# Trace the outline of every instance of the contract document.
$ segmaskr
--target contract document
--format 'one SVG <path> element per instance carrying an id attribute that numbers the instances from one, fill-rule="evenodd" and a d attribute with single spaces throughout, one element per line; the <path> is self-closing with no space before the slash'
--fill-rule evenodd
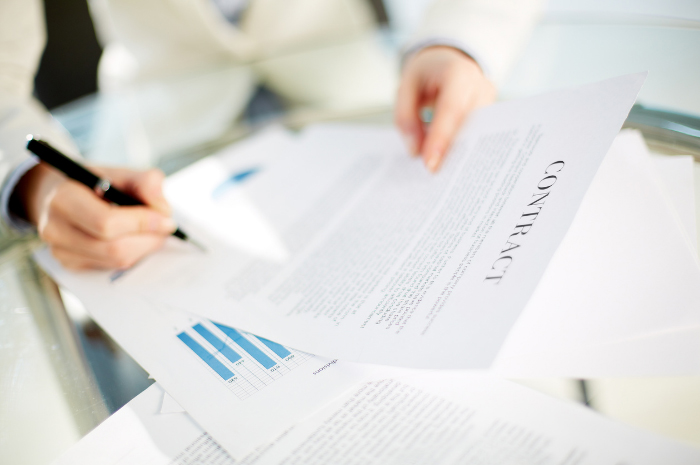
<path id="1" fill-rule="evenodd" d="M 606 419 L 583 407 L 554 399 L 509 382 L 487 377 L 429 373 L 418 377 L 414 375 L 380 379 L 360 384 L 246 457 L 236 460 L 185 413 L 160 414 L 163 392 L 158 383 L 150 387 L 94 430 L 56 461 L 53 465 L 114 465 L 127 463 L 131 465 L 185 465 L 378 464 L 452 465 L 482 463 L 534 465 L 639 465 L 665 463 L 677 465 L 696 464 L 700 459 L 699 450 Z"/>
<path id="2" fill-rule="evenodd" d="M 107 283 L 101 273 L 74 273 L 62 269 L 45 250 L 37 255 L 38 262 L 63 286 L 71 290 L 88 309 L 93 317 L 130 355 L 164 386 L 232 457 L 240 458 L 361 380 L 380 372 L 386 376 L 387 369 L 314 357 L 244 332 L 233 333 L 219 324 L 180 310 L 146 302 L 137 296 L 120 293 L 118 288 Z M 587 300 L 535 307 L 529 305 L 507 340 L 491 370 L 505 377 L 560 376 L 613 376 L 698 374 L 698 331 L 672 329 L 689 322 L 683 306 L 642 308 L 636 299 L 626 308 L 607 306 L 604 300 L 586 308 Z M 620 251 L 625 238 L 635 231 L 642 242 L 654 243 L 653 238 L 666 245 L 659 250 L 673 267 L 668 270 L 658 258 L 648 267 L 642 262 L 626 272 L 632 284 L 639 278 L 635 273 L 647 274 L 652 281 L 664 276 L 669 279 L 663 290 L 683 295 L 694 270 L 678 266 L 691 257 L 684 250 L 685 245 L 651 180 L 644 176 L 645 146 L 637 133 L 623 131 L 616 139 L 593 182 L 568 235 L 557 254 L 560 259 L 573 234 L 590 254 L 606 256 L 603 283 L 607 274 L 620 275 L 631 255 L 614 255 L 611 263 L 608 247 Z M 294 150 L 294 142 L 282 132 L 266 132 L 192 167 L 198 175 L 213 169 L 224 180 L 232 178 L 222 173 L 245 173 L 253 166 L 263 174 L 274 161 L 267 156 Z M 591 281 L 585 273 L 599 274 L 599 264 L 571 271 L 565 259 L 559 273 L 576 276 L 576 280 Z M 162 402 L 161 413 L 181 410 L 169 396 Z M 646 223 L 650 210 L 658 220 L 653 226 Z M 635 293 L 646 299 L 644 292 L 655 292 L 652 285 Z M 635 314 L 645 315 L 640 326 Z M 605 231 L 591 226 L 604 223 Z M 580 294 L 574 286 L 567 291 Z M 578 246 L 568 252 L 580 253 Z M 647 256 L 657 253 L 655 248 Z"/>
<path id="3" fill-rule="evenodd" d="M 185 253 L 179 243 L 149 259 L 114 284 L 123 292 L 137 292 L 152 300 L 179 307 L 307 352 L 353 361 L 423 368 L 488 368 L 513 323 L 523 309 L 568 228 L 593 177 L 634 102 L 646 75 L 637 74 L 526 99 L 496 104 L 473 113 L 436 176 L 428 173 L 417 159 L 409 160 L 396 134 L 369 130 L 310 133 L 305 149 L 253 181 L 239 203 L 258 213 L 252 224 L 267 247 L 251 246 L 209 234 L 186 221 L 182 225 L 208 246 L 209 255 Z M 240 221 L 230 234 L 242 237 L 248 222 Z"/>
<path id="4" fill-rule="evenodd" d="M 694 214 L 686 205 L 692 201 L 692 165 L 678 172 L 676 165 L 689 160 L 665 161 L 665 171 L 676 170 L 675 190 L 680 192 L 668 197 L 663 185 L 654 176 L 657 171 L 640 133 L 626 129 L 618 135 L 601 166 L 564 240 L 552 259 L 539 285 L 505 342 L 491 369 L 510 377 L 550 376 L 555 375 L 572 377 L 690 375 L 700 372 L 700 270 L 689 236 L 695 235 Z"/>

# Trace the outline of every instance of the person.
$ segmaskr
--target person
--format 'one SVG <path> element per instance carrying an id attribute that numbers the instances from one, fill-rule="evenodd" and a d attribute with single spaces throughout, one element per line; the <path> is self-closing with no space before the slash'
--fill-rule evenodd
<path id="1" fill-rule="evenodd" d="M 97 31 L 106 46 L 100 66 L 100 86 L 102 90 L 152 88 L 153 83 L 176 86 L 164 101 L 145 98 L 157 124 L 145 132 L 157 143 L 158 128 L 168 128 L 168 135 L 179 133 L 172 128 L 197 128 L 197 119 L 213 114 L 221 116 L 218 122 L 200 125 L 200 130 L 227 124 L 240 115 L 253 89 L 262 82 L 292 104 L 332 108 L 378 105 L 389 101 L 396 88 L 393 71 L 372 36 L 376 24 L 367 0 L 192 0 L 174 3 L 161 0 L 91 0 L 90 5 Z M 46 39 L 40 0 L 4 0 L 0 5 L 0 173 L 2 184 L 0 204 L 5 234 L 36 230 L 60 262 L 68 268 L 126 268 L 160 247 L 176 226 L 162 192 L 163 174 L 157 170 L 139 171 L 94 166 L 94 170 L 117 187 L 141 199 L 147 207 L 116 207 L 102 201 L 86 188 L 29 157 L 24 147 L 26 133 L 37 133 L 67 153 L 78 153 L 67 135 L 54 125 L 45 110 L 31 98 L 32 82 Z M 429 171 L 437 170 L 459 128 L 472 109 L 493 102 L 496 90 L 532 28 L 541 5 L 541 0 L 435 0 L 404 51 L 395 105 L 395 121 L 411 153 L 422 157 Z M 210 81 L 195 83 L 207 94 L 194 94 L 194 87 L 181 88 L 193 69 L 210 70 L 200 74 Z M 422 108 L 433 107 L 433 119 L 427 128 L 421 118 Z M 178 121 L 169 120 L 171 114 L 188 116 Z"/>

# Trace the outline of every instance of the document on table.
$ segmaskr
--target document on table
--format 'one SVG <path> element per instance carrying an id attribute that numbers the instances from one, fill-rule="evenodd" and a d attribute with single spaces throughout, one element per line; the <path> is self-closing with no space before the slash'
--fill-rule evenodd
<path id="1" fill-rule="evenodd" d="M 148 259 L 114 285 L 122 291 L 140 293 L 152 301 L 165 302 L 305 351 L 355 361 L 415 367 L 450 368 L 486 368 L 491 364 L 511 326 L 524 307 L 567 230 L 588 187 L 636 97 L 646 75 L 625 76 L 582 87 L 494 105 L 475 112 L 459 136 L 439 175 L 429 175 L 419 161 L 408 159 L 396 134 L 369 130 L 311 132 L 303 150 L 252 181 L 237 205 L 256 212 L 255 228 L 268 227 L 267 234 L 256 234 L 266 247 L 236 246 L 220 237 L 202 236 L 211 251 L 208 255 L 186 254 L 178 244 Z M 195 224 L 184 222 L 188 230 L 204 234 Z M 245 229 L 248 223 L 240 222 L 236 228 Z"/>
<path id="2" fill-rule="evenodd" d="M 693 169 L 694 161 L 693 157 L 688 155 L 676 155 L 672 156 L 652 154 L 652 160 L 654 169 L 678 216 L 682 229 L 686 232 L 693 251 L 697 254 L 697 235 L 696 212 Z"/>
<path id="3" fill-rule="evenodd" d="M 36 255 L 37 261 L 60 284 L 74 293 L 85 306 L 95 320 L 153 377 L 160 382 L 197 421 L 206 425 L 209 432 L 235 457 L 245 456 L 257 445 L 265 442 L 347 389 L 370 373 L 374 368 L 314 356 L 180 310 L 149 304 L 137 296 L 124 295 L 114 286 L 105 283 L 102 273 L 73 273 L 65 270 L 44 250 Z M 198 163 L 194 168 L 204 173 L 215 172 L 217 184 L 228 183 L 236 174 L 254 169 L 264 171 L 273 158 L 287 153 L 292 141 L 287 133 L 274 129 L 221 154 Z M 235 191 L 239 185 L 225 187 Z"/>
<path id="4" fill-rule="evenodd" d="M 379 367 L 362 365 L 314 356 L 186 312 L 150 305 L 135 297 L 127 298 L 112 290 L 103 290 L 95 279 L 77 279 L 75 274 L 63 272 L 45 249 L 37 255 L 38 262 L 63 286 L 72 290 L 100 326 L 155 379 L 170 392 L 176 401 L 200 423 L 207 426 L 208 432 L 219 441 L 233 457 L 241 458 L 354 385 L 374 373 Z"/>
<path id="5" fill-rule="evenodd" d="M 75 283 L 75 275 L 63 273 L 45 250 L 37 256 L 38 260 L 62 286 L 73 289 L 93 317 L 151 376 L 168 389 L 175 399 L 223 445 L 232 456 L 239 459 L 349 388 L 359 380 L 365 379 L 380 368 L 323 358 L 289 348 L 260 337 L 175 309 L 169 310 L 148 304 L 137 298 L 125 298 L 114 292 L 94 292 L 89 289 L 94 281 Z"/>
<path id="6" fill-rule="evenodd" d="M 624 130 L 615 140 L 588 192 L 567 235 L 554 256 L 537 289 L 506 340 L 493 368 L 498 373 L 513 377 L 548 376 L 597 377 L 603 376 L 684 375 L 700 373 L 700 338 L 692 337 L 700 332 L 700 268 L 681 225 L 691 228 L 695 218 L 690 219 L 686 208 L 688 193 L 678 205 L 685 213 L 681 222 L 655 179 L 652 161 L 640 133 Z"/>
<path id="7" fill-rule="evenodd" d="M 126 463 L 133 465 L 272 465 L 302 463 L 306 465 L 336 463 L 353 464 L 411 464 L 450 465 L 480 463 L 516 463 L 524 465 L 636 465 L 671 463 L 675 465 L 696 464 L 700 459 L 700 451 L 606 419 L 583 407 L 554 399 L 510 382 L 482 376 L 428 373 L 424 375 L 380 379 L 358 385 L 244 459 L 235 460 L 185 413 L 159 414 L 164 391 L 156 383 L 105 421 L 56 461 L 53 465 L 114 465 Z"/>

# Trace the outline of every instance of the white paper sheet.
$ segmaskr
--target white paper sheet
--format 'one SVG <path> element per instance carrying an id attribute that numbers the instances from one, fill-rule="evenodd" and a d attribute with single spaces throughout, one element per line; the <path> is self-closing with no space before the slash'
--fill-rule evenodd
<path id="1" fill-rule="evenodd" d="M 175 399 L 170 395 L 166 392 L 163 397 L 160 412 L 162 414 L 181 413 L 186 412 Z"/>
<path id="2" fill-rule="evenodd" d="M 37 261 L 63 286 L 73 290 L 99 325 L 154 378 L 200 423 L 207 426 L 208 432 L 220 442 L 233 457 L 240 458 L 267 441 L 372 373 L 378 368 L 317 357 L 286 347 L 279 346 L 287 355 L 282 358 L 261 339 L 244 332 L 232 337 L 208 320 L 175 309 L 169 310 L 150 305 L 134 297 L 128 299 L 113 291 L 101 289 L 98 282 L 90 279 L 76 279 L 76 275 L 64 272 L 45 250 L 36 255 Z M 180 337 L 194 341 L 206 354 L 200 355 Z M 235 360 L 226 356 L 229 350 L 241 358 Z M 212 343 L 202 334 L 216 337 L 219 341 Z M 204 360 L 214 357 L 214 367 Z"/>
<path id="3" fill-rule="evenodd" d="M 583 87 L 495 105 L 476 112 L 457 141 L 440 174 L 432 177 L 417 160 L 407 159 L 398 137 L 379 131 L 336 132 L 314 139 L 318 144 L 257 179 L 239 199 L 230 199 L 230 211 L 242 211 L 244 202 L 260 218 L 256 223 L 267 247 L 222 248 L 220 238 L 207 241 L 213 252 L 202 258 L 173 249 L 152 257 L 116 284 L 123 291 L 136 292 L 254 332 L 295 347 L 348 360 L 416 367 L 455 368 L 484 368 L 490 365 L 509 329 L 530 296 L 565 233 L 592 178 L 641 87 L 645 75 L 630 75 Z M 270 252 L 260 259 L 261 249 Z"/>
<path id="4" fill-rule="evenodd" d="M 675 465 L 696 464 L 700 459 L 700 451 L 608 420 L 582 407 L 557 400 L 510 382 L 482 376 L 427 372 L 422 374 L 375 381 L 358 386 L 314 414 L 244 460 L 235 461 L 185 413 L 165 415 L 157 413 L 163 391 L 156 385 L 152 386 L 90 433 L 54 464 L 113 465 L 127 463 L 134 465 L 242 465 L 247 464 L 272 465 L 301 463 L 308 465 L 336 463 L 389 465 L 410 463 L 435 465 L 485 463 L 606 465 L 671 463 Z"/>
<path id="5" fill-rule="evenodd" d="M 677 214 L 682 228 L 685 232 L 693 250 L 697 253 L 697 235 L 696 212 L 693 169 L 694 157 L 687 155 L 678 155 L 672 156 L 652 154 L 652 159 L 654 170 L 662 184 L 665 191 Z"/>
<path id="6" fill-rule="evenodd" d="M 668 330 L 595 344 L 557 348 L 553 344 L 549 351 L 536 353 L 530 351 L 520 354 L 513 351 L 517 348 L 514 344 L 507 345 L 509 356 L 497 359 L 492 369 L 493 373 L 511 378 L 561 377 L 579 379 L 611 378 L 624 377 L 651 377 L 696 376 L 700 371 L 700 330 L 700 326 Z"/>
<path id="7" fill-rule="evenodd" d="M 68 273 L 51 256 L 46 249 L 36 254 L 37 261 L 58 283 L 72 291 L 82 302 L 95 320 L 149 373 L 162 384 L 179 403 L 236 457 L 245 456 L 257 445 L 265 442 L 363 378 L 373 367 L 361 366 L 322 358 L 279 346 L 244 332 L 240 338 L 229 329 L 223 330 L 210 321 L 190 313 L 149 304 L 136 296 L 128 296 L 119 292 L 117 287 L 105 283 L 104 273 Z M 274 130 L 239 145 L 217 157 L 200 162 L 194 167 L 205 172 L 213 165 L 224 167 L 223 173 L 242 173 L 251 166 L 264 167 L 273 158 L 285 154 L 291 143 L 289 134 Z M 210 365 L 193 350 L 198 347 L 216 359 Z M 186 253 L 199 254 L 196 250 L 188 249 Z"/>
<path id="8" fill-rule="evenodd" d="M 156 382 L 122 408 L 116 412 L 55 461 L 53 465 L 179 465 L 233 465 L 237 463 L 214 440 L 197 425 L 187 413 L 160 414 L 159 410 L 165 392 Z"/>
<path id="9" fill-rule="evenodd" d="M 639 133 L 624 131 L 615 141 L 559 250 L 555 254 L 537 290 L 507 339 L 494 366 L 497 372 L 515 376 L 554 375 L 597 376 L 673 375 L 697 373 L 700 366 L 700 352 L 698 343 L 691 338 L 670 335 L 674 331 L 700 327 L 700 270 L 674 215 L 654 180 L 650 161 Z M 663 350 L 650 357 L 639 357 L 639 353 L 647 354 L 652 346 Z"/>

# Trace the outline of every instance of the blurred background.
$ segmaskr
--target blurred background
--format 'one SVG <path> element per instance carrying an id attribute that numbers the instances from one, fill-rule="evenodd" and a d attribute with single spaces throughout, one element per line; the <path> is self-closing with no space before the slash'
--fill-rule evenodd
<path id="1" fill-rule="evenodd" d="M 538 63 L 537 71 L 528 68 L 527 61 L 533 61 L 534 55 L 524 55 L 521 66 L 514 71 L 512 81 L 522 81 L 522 73 L 527 72 L 527 82 L 506 86 L 504 92 L 525 92 L 525 86 L 549 87 L 553 85 L 570 85 L 601 77 L 608 77 L 620 71 L 650 69 L 652 80 L 660 79 L 666 74 L 683 80 L 669 87 L 677 88 L 697 77 L 700 70 L 697 32 L 700 20 L 700 2 L 691 0 L 549 0 L 539 28 L 527 52 L 550 55 L 545 63 Z M 36 95 L 50 110 L 97 91 L 97 67 L 102 49 L 95 35 L 86 0 L 45 0 L 48 42 L 36 80 Z M 389 43 L 398 49 L 420 22 L 422 15 L 431 0 L 376 0 L 371 3 L 383 3 L 385 31 L 390 38 Z M 691 95 L 674 97 L 672 88 L 662 93 L 660 84 L 653 92 L 648 92 L 648 103 L 674 107 L 691 111 L 700 109 L 700 90 L 696 85 Z M 567 55 L 570 66 L 562 67 L 563 53 Z M 553 67 L 561 68 L 558 75 L 553 77 Z"/>
<path id="2" fill-rule="evenodd" d="M 648 70 L 649 76 L 638 101 L 651 107 L 696 115 L 700 113 L 700 86 L 696 85 L 700 76 L 700 2 L 693 0 L 609 0 L 549 0 L 535 33 L 500 91 L 500 98 L 507 99 L 530 95 L 551 89 L 582 84 L 626 73 Z M 98 79 L 97 68 L 102 49 L 91 20 L 88 4 L 99 5 L 99 0 L 45 0 L 48 42 L 36 80 L 36 95 L 72 134 L 84 156 L 99 162 L 117 163 L 139 167 L 157 165 L 170 173 L 200 155 L 202 146 L 215 137 L 234 139 L 257 125 L 264 124 L 286 112 L 287 121 L 301 126 L 309 117 L 309 108 L 291 108 L 264 87 L 258 87 L 236 127 L 218 128 L 215 120 L 207 121 L 206 113 L 197 119 L 199 126 L 191 123 L 189 135 L 158 137 L 155 125 L 149 126 L 148 118 L 163 117 L 147 113 L 153 109 L 132 109 L 126 101 L 134 100 L 134 94 L 107 92 L 97 95 Z M 396 61 L 402 47 L 420 22 L 429 0 L 370 0 L 378 20 L 377 36 L 387 57 Z M 139 99 L 149 102 L 164 89 L 141 89 Z M 125 139 L 124 132 L 138 132 L 134 119 L 142 118 L 143 134 Z M 180 85 L 186 90 L 188 75 Z M 318 119 L 318 113 L 311 112 L 311 119 Z"/>

